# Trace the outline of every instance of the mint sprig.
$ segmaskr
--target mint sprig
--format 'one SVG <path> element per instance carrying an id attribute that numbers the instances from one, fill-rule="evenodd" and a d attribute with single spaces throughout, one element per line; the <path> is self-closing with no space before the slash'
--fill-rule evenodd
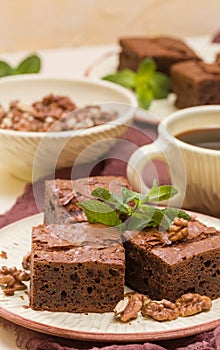
<path id="1" fill-rule="evenodd" d="M 152 203 L 157 203 L 161 201 L 170 199 L 178 193 L 177 189 L 175 187 L 168 185 L 158 186 L 155 180 L 149 192 L 145 195 L 125 188 L 122 188 L 121 195 L 111 192 L 105 188 L 100 187 L 91 192 L 91 194 L 95 199 L 86 200 L 77 204 L 81 208 L 83 209 L 90 223 L 101 223 L 110 226 L 118 226 L 124 230 L 141 230 L 147 227 L 158 227 L 166 229 L 171 225 L 175 217 L 180 217 L 190 221 L 190 216 L 185 212 L 176 208 L 167 208 L 161 209 L 152 205 Z"/>
<path id="2" fill-rule="evenodd" d="M 39 56 L 34 54 L 27 57 L 23 60 L 15 67 L 13 67 L 8 63 L 2 60 L 0 60 L 0 77 L 10 76 L 11 75 L 28 74 L 32 74 L 37 73 L 40 71 L 41 67 L 41 61 L 39 57 Z"/>
<path id="3" fill-rule="evenodd" d="M 162 99 L 167 97 L 169 93 L 170 87 L 170 79 L 167 75 L 157 71 L 156 62 L 151 58 L 145 58 L 140 64 L 136 72 L 129 69 L 125 69 L 113 74 L 105 76 L 101 79 L 115 83 L 127 88 L 134 90 L 137 96 L 140 107 L 147 109 L 150 107 L 151 103 L 154 99 Z"/>

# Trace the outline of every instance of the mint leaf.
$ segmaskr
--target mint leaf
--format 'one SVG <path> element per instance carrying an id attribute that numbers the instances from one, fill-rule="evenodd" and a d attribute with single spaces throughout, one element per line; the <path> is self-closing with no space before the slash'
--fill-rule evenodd
<path id="1" fill-rule="evenodd" d="M 169 199 L 178 193 L 177 189 L 173 186 L 167 185 L 158 186 L 155 180 L 152 187 L 146 195 L 130 190 L 126 188 L 122 188 L 121 192 L 121 196 L 104 188 L 100 187 L 92 191 L 92 195 L 96 197 L 96 199 L 89 200 L 76 204 L 84 210 L 89 222 L 94 223 L 101 223 L 110 226 L 120 226 L 120 229 L 141 230 L 147 227 L 156 227 L 166 229 L 171 225 L 175 217 L 181 217 L 190 221 L 190 215 L 183 211 L 176 208 L 166 208 L 162 209 L 152 206 L 150 203 Z"/>
<path id="2" fill-rule="evenodd" d="M 156 202 L 170 199 L 178 193 L 178 190 L 172 186 L 168 185 L 164 185 L 160 186 L 153 186 L 150 190 L 147 195 L 147 201 L 150 202 Z"/>
<path id="3" fill-rule="evenodd" d="M 146 227 L 151 226 L 151 227 L 155 227 L 160 224 L 161 221 L 163 216 L 159 211 L 159 219 L 158 217 L 158 213 L 156 216 L 156 211 L 158 211 L 155 207 L 150 206 L 146 205 L 141 205 L 132 215 L 125 223 L 125 226 L 127 230 L 138 230 L 138 231 L 142 230 Z"/>
<path id="4" fill-rule="evenodd" d="M 118 211 L 122 214 L 129 214 L 130 210 L 130 207 L 127 205 L 123 203 L 122 197 L 115 193 L 111 193 L 105 188 L 99 187 L 92 191 L 91 195 L 101 199 L 112 208 Z"/>
<path id="5" fill-rule="evenodd" d="M 136 199 L 141 200 L 145 198 L 145 196 L 140 193 L 135 192 L 126 188 L 122 188 L 122 197 L 123 203 L 128 203 Z"/>
<path id="6" fill-rule="evenodd" d="M 11 75 L 24 74 L 37 73 L 39 72 L 41 67 L 41 63 L 40 58 L 36 55 L 33 55 L 29 56 L 19 63 L 17 67 L 12 67 L 6 62 L 2 60 L 0 62 L 0 77 L 8 76 Z"/>
<path id="7" fill-rule="evenodd" d="M 162 73 L 158 72 L 154 74 L 151 79 L 150 84 L 152 91 L 153 91 L 154 99 L 161 99 L 166 98 L 169 93 L 170 89 L 170 78 L 166 75 Z"/>
<path id="8" fill-rule="evenodd" d="M 143 84 L 138 83 L 136 86 L 136 91 L 138 102 L 140 107 L 147 110 L 150 106 L 154 98 L 153 91 L 150 87 L 150 84 L 145 83 Z"/>
<path id="9" fill-rule="evenodd" d="M 127 88 L 134 88 L 135 84 L 135 72 L 129 69 L 125 69 L 123 70 L 118 72 L 114 74 L 108 75 L 102 78 L 104 80 L 106 80 L 120 85 Z"/>
<path id="10" fill-rule="evenodd" d="M 148 218 L 148 222 L 146 222 L 146 226 L 155 227 L 160 226 L 163 220 L 165 225 L 165 226 L 169 227 L 170 225 L 170 223 L 165 216 L 162 210 L 149 205 L 142 205 L 141 204 L 140 209 L 144 215 L 143 216 L 147 218 Z"/>
<path id="11" fill-rule="evenodd" d="M 176 215 L 180 218 L 181 218 L 185 219 L 189 221 L 191 220 L 191 218 L 189 214 L 182 210 L 179 210 L 178 214 Z"/>
<path id="12" fill-rule="evenodd" d="M 138 102 L 140 107 L 147 109 L 150 107 L 151 103 L 154 99 L 160 99 L 168 97 L 170 86 L 170 78 L 166 75 L 162 73 L 156 71 L 156 64 L 153 58 L 145 58 L 140 64 L 136 73 L 129 69 L 125 69 L 114 74 L 108 75 L 101 79 L 107 80 L 133 90 L 134 90 L 137 96 Z"/>
<path id="13" fill-rule="evenodd" d="M 169 77 L 162 73 L 156 71 L 156 65 L 154 59 L 149 58 L 142 61 L 137 71 L 135 79 L 135 89 L 140 106 L 145 109 L 148 109 L 153 99 L 159 99 L 167 97 L 168 93 L 169 93 L 170 81 Z"/>
<path id="14" fill-rule="evenodd" d="M 86 215 L 89 222 L 92 223 L 101 223 L 110 226 L 116 226 L 122 223 L 118 215 L 110 206 L 105 203 L 101 202 L 97 200 L 86 200 L 86 201 L 78 203 L 77 204 L 79 207 L 83 209 Z"/>
<path id="15" fill-rule="evenodd" d="M 146 80 L 151 79 L 154 74 L 156 70 L 156 66 L 155 61 L 151 58 L 145 58 L 140 64 L 137 70 L 136 78 L 137 77 L 144 77 L 145 79 Z"/>
<path id="16" fill-rule="evenodd" d="M 109 200 L 111 198 L 111 194 L 110 193 L 107 189 L 102 187 L 99 187 L 97 188 L 91 192 L 91 195 L 98 198 L 105 200 Z"/>
<path id="17" fill-rule="evenodd" d="M 32 55 L 25 58 L 25 59 L 21 61 L 15 69 L 15 74 L 26 74 L 37 73 L 39 72 L 41 67 L 41 63 L 40 58 L 36 55 Z"/>
<path id="18" fill-rule="evenodd" d="M 11 66 L 6 62 L 1 60 L 0 63 L 0 77 L 2 77 L 10 75 L 13 73 L 13 70 Z"/>
<path id="19" fill-rule="evenodd" d="M 175 217 L 177 217 L 185 219 L 189 221 L 190 219 L 190 215 L 184 211 L 176 208 L 172 208 L 168 207 L 164 209 L 162 209 L 162 210 L 165 216 L 170 219 L 171 223 L 173 221 Z"/>

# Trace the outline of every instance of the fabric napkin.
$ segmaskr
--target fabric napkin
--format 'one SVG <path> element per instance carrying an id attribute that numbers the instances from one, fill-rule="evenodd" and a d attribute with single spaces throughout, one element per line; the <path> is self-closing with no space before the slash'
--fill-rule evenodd
<path id="1" fill-rule="evenodd" d="M 17 341 L 17 345 L 20 349 L 39 350 L 71 350 L 88 349 L 97 350 L 101 348 L 103 350 L 161 350 L 166 349 L 209 350 L 220 349 L 220 328 L 214 329 L 216 330 L 189 337 L 173 340 L 166 340 L 155 343 L 151 342 L 136 344 L 109 344 L 80 341 L 52 336 L 27 329 L 10 322 L 0 317 L 0 325 L 13 331 L 16 335 Z M 104 161 L 96 165 L 92 171 L 91 175 L 126 175 L 126 162 L 137 147 L 151 142 L 156 138 L 157 134 L 156 126 L 138 123 L 130 127 L 125 134 L 122 139 L 128 141 L 124 146 L 120 144 L 120 147 L 116 144 Z M 45 178 L 33 184 L 27 184 L 23 193 L 17 200 L 13 207 L 3 215 L 0 216 L 0 227 L 37 213 L 43 209 L 44 184 Z M 159 184 L 165 184 L 170 181 L 169 177 L 162 164 L 158 163 L 155 166 L 159 174 Z M 71 178 L 71 168 L 61 170 L 56 173 L 56 177 L 63 178 Z M 81 166 L 75 169 L 74 178 L 82 178 L 87 170 L 85 166 Z M 148 168 L 147 175 L 148 182 L 154 175 L 154 171 Z M 34 193 L 38 193 L 38 200 L 36 205 Z"/>

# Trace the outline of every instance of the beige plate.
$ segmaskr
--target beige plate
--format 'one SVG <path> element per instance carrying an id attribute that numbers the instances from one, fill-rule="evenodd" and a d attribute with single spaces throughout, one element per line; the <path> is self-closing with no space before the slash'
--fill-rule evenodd
<path id="1" fill-rule="evenodd" d="M 113 318 L 113 313 L 98 314 L 92 313 L 86 314 L 82 314 L 50 312 L 45 311 L 39 312 L 26 307 L 28 306 L 28 297 L 26 293 L 22 292 L 17 292 L 14 296 L 6 297 L 0 288 L 0 316 L 20 325 L 34 330 L 53 335 L 76 339 L 87 340 L 127 342 L 168 339 L 188 336 L 212 329 L 220 324 L 220 298 L 213 301 L 213 305 L 210 311 L 186 318 L 179 318 L 175 321 L 163 322 L 162 323 L 141 317 L 127 324 L 124 324 Z M 19 221 L 0 230 L 0 255 L 2 251 L 7 252 L 7 260 L 0 256 L 0 265 L 15 266 L 22 269 L 21 263 L 23 256 L 30 250 L 31 234 L 31 227 L 43 222 L 43 218 L 42 213 Z M 220 220 L 203 215 L 198 214 L 197 217 L 206 224 L 214 226 L 220 229 Z"/>

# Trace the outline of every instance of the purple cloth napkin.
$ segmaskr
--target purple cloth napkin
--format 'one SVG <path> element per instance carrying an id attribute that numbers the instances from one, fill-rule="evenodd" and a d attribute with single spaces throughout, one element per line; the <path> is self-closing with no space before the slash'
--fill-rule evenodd
<path id="1" fill-rule="evenodd" d="M 157 350 L 174 349 L 203 350 L 220 349 L 220 328 L 217 328 L 213 331 L 186 338 L 162 341 L 155 343 L 150 342 L 138 344 L 109 344 L 79 341 L 51 336 L 27 329 L 10 322 L 0 317 L 0 325 L 12 330 L 16 335 L 17 341 L 17 345 L 20 349 L 39 350 L 71 350 L 88 349 L 97 350 L 101 348 L 103 350 Z M 129 128 L 125 134 L 122 140 L 130 141 L 119 147 L 116 145 L 105 160 L 96 165 L 92 170 L 91 175 L 126 175 L 126 162 L 137 147 L 151 142 L 156 138 L 157 134 L 155 126 L 139 124 Z M 0 216 L 0 227 L 16 221 L 23 218 L 37 213 L 43 209 L 44 183 L 45 177 L 32 185 L 28 183 L 23 193 L 17 200 L 13 207 L 6 213 Z M 161 176 L 159 178 L 159 182 L 165 184 L 171 181 L 162 164 L 158 163 L 156 167 Z M 57 172 L 55 177 L 64 178 L 71 178 L 71 169 L 67 168 Z M 79 166 L 73 174 L 74 178 L 83 177 L 87 170 L 86 166 Z M 38 193 L 38 203 L 36 204 L 34 193 Z M 148 179 L 155 174 L 150 174 L 150 169 L 148 172 Z"/>

